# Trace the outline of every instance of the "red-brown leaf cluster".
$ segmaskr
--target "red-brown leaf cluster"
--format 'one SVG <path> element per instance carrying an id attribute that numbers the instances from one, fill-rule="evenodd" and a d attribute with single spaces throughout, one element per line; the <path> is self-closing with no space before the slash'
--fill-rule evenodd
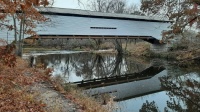
<path id="1" fill-rule="evenodd" d="M 15 47 L 16 46 L 12 44 L 10 45 L 8 44 L 6 45 L 2 43 L 6 43 L 6 42 L 0 39 L 0 45 L 4 45 L 2 46 L 0 46 L 0 61 L 1 63 L 10 67 L 14 67 L 16 63 L 16 57 L 14 53 Z"/>
<path id="2" fill-rule="evenodd" d="M 151 15 L 164 16 L 162 17 L 167 18 L 172 21 L 173 21 L 171 25 L 171 31 L 167 32 L 170 34 L 171 33 L 170 37 L 164 37 L 165 39 L 167 38 L 171 38 L 172 33 L 174 35 L 179 34 L 183 32 L 185 28 L 189 27 L 187 26 L 199 28 L 200 16 L 199 17 L 200 5 L 200 0 L 142 0 L 142 4 L 141 9 L 142 10 L 148 15 L 153 16 Z M 164 35 L 163 33 L 163 36 L 166 36 L 166 31 Z M 195 24 L 196 23 L 198 24 Z"/>
<path id="3" fill-rule="evenodd" d="M 42 15 L 38 10 L 38 7 L 42 6 L 45 7 L 51 3 L 48 3 L 52 0 L 0 0 L 0 26 L 1 28 L 5 28 L 9 30 L 14 30 L 15 34 L 17 34 L 19 35 L 17 36 L 15 35 L 15 41 L 17 41 L 21 39 L 22 37 L 19 36 L 20 35 L 25 34 L 32 35 L 36 35 L 36 33 L 34 30 L 34 28 L 38 25 L 35 23 L 39 23 L 44 22 L 48 19 Z M 23 25 L 23 27 L 18 27 L 21 25 Z M 16 24 L 18 22 L 21 24 Z M 16 22 L 13 22 L 14 21 Z"/>

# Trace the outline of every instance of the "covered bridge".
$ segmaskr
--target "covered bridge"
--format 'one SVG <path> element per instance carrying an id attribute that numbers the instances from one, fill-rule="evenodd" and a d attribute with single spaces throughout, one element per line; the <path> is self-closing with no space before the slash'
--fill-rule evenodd
<path id="1" fill-rule="evenodd" d="M 118 38 L 138 38 L 142 39 L 147 40 L 152 43 L 156 42 L 157 40 L 161 40 L 162 36 L 161 35 L 163 30 L 167 30 L 169 23 L 171 22 L 160 18 L 143 16 L 132 15 L 124 14 L 104 13 L 85 10 L 71 9 L 58 8 L 54 8 L 50 7 L 52 8 L 42 8 L 40 9 L 42 14 L 46 15 L 47 17 L 51 19 L 52 26 L 43 28 L 40 27 L 40 31 L 37 33 L 39 34 L 41 38 L 107 38 L 111 39 Z"/>
<path id="2" fill-rule="evenodd" d="M 151 17 L 134 15 L 123 14 L 105 13 L 91 11 L 85 10 L 73 9 L 59 8 L 49 7 L 47 8 L 39 8 L 40 12 L 50 19 L 50 21 L 45 23 L 46 24 L 39 24 L 37 28 L 35 29 L 37 33 L 41 39 L 50 38 L 105 38 L 114 38 L 139 38 L 145 40 L 147 40 L 152 43 L 162 39 L 162 38 L 161 34 L 163 30 L 167 30 L 170 23 L 170 21 L 155 17 Z M 6 38 L 6 37 L 11 38 L 13 37 L 13 33 L 10 31 L 3 31 L 3 29 L 0 33 L 0 36 Z M 31 38 L 34 36 L 26 36 L 27 39 L 27 37 Z"/>

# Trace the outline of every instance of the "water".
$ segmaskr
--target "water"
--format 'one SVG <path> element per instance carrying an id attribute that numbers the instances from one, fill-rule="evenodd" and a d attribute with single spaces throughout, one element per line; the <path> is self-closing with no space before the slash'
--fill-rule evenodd
<path id="1" fill-rule="evenodd" d="M 51 74 L 54 76 L 58 76 L 62 78 L 67 82 L 76 82 L 79 86 L 87 88 L 85 91 L 88 94 L 97 98 L 100 97 L 102 98 L 102 104 L 107 103 L 108 98 L 114 98 L 115 102 L 115 106 L 118 107 L 113 111 L 120 112 L 139 112 L 137 111 L 146 112 L 148 109 L 148 112 L 164 112 L 162 111 L 171 112 L 196 112 L 200 111 L 200 68 L 199 64 L 193 65 L 189 67 L 180 67 L 176 65 L 170 65 L 166 60 L 152 59 L 146 59 L 130 57 L 126 57 L 121 55 L 98 55 L 87 53 L 70 53 L 61 51 L 61 53 L 51 53 L 47 55 L 35 55 L 37 64 L 44 64 L 48 68 L 53 68 L 54 72 Z M 108 97 L 101 97 L 107 95 Z"/>

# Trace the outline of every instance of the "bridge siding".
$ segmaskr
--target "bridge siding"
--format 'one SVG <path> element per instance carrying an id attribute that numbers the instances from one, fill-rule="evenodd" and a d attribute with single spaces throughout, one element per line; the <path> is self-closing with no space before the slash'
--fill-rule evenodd
<path id="1" fill-rule="evenodd" d="M 97 18 L 79 17 L 67 16 L 47 16 L 52 19 L 53 25 L 50 27 L 46 26 L 44 31 L 44 27 L 39 29 L 43 30 L 37 33 L 39 34 L 58 35 L 113 35 L 120 36 L 125 35 L 138 36 L 152 36 L 158 39 L 159 41 L 161 38 L 161 32 L 164 30 L 166 30 L 169 24 L 170 23 L 150 22 L 143 21 L 123 20 Z M 118 28 L 116 29 L 90 29 L 90 27 L 105 27 Z"/>
<path id="2" fill-rule="evenodd" d="M 40 36 L 40 34 L 47 35 L 96 35 L 105 35 L 128 36 L 150 36 L 154 37 L 159 40 L 161 39 L 161 33 L 162 31 L 167 29 L 169 23 L 153 22 L 143 21 L 125 20 L 109 19 L 101 18 L 81 17 L 68 16 L 54 15 L 46 15 L 46 17 L 50 18 L 52 22 L 46 22 L 48 23 L 38 25 L 37 29 L 35 29 Z M 5 30 L 1 30 L 0 34 L 0 38 L 2 38 L 6 39 L 7 35 L 7 31 Z M 118 28 L 116 29 L 90 29 L 90 27 L 107 27 Z M 9 40 L 13 40 L 13 31 L 9 31 Z M 28 35 L 25 36 L 28 37 Z"/>

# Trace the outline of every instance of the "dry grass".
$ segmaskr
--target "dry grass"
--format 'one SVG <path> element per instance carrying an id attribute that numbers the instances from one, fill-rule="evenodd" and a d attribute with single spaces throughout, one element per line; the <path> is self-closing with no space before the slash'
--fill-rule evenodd
<path id="1" fill-rule="evenodd" d="M 194 50 L 181 51 L 177 51 L 175 52 L 176 56 L 176 59 L 179 60 L 186 60 L 198 58 L 200 57 L 200 49 L 192 49 Z"/>
<path id="2" fill-rule="evenodd" d="M 101 44 L 100 47 L 102 49 L 114 49 L 115 47 L 113 43 L 111 42 L 105 42 Z"/>
<path id="3" fill-rule="evenodd" d="M 80 112 L 112 112 L 114 105 L 110 105 L 106 107 L 102 105 L 102 104 L 92 97 L 87 96 L 89 95 L 84 94 L 83 90 L 80 90 L 82 89 L 76 87 L 76 86 L 68 84 L 63 84 L 59 82 L 63 82 L 61 80 L 57 78 L 57 79 L 53 81 L 54 85 L 56 85 L 57 90 L 61 92 L 61 93 L 65 95 L 66 98 L 71 100 L 74 103 L 78 105 L 80 110 L 82 111 Z"/>
<path id="4" fill-rule="evenodd" d="M 35 47 L 30 47 L 28 48 L 23 48 L 23 53 L 30 53 L 32 51 L 39 51 L 37 52 L 46 51 L 55 51 L 59 49 L 57 49 L 52 47 L 50 48 Z"/>
<path id="5" fill-rule="evenodd" d="M 109 111 L 105 108 L 102 108 L 104 107 L 93 98 L 87 96 L 83 94 L 79 94 L 83 92 L 82 91 L 72 90 L 71 90 L 67 96 L 69 98 L 78 104 L 79 104 L 80 108 L 83 112 L 107 112 Z"/>
<path id="6" fill-rule="evenodd" d="M 150 52 L 150 44 L 146 42 L 137 42 L 139 43 L 134 44 L 136 43 L 131 43 L 127 44 L 127 49 L 126 49 L 131 55 L 140 56 L 145 56 L 148 52 L 149 50 Z M 125 49 L 126 44 L 123 44 L 123 48 Z"/>

